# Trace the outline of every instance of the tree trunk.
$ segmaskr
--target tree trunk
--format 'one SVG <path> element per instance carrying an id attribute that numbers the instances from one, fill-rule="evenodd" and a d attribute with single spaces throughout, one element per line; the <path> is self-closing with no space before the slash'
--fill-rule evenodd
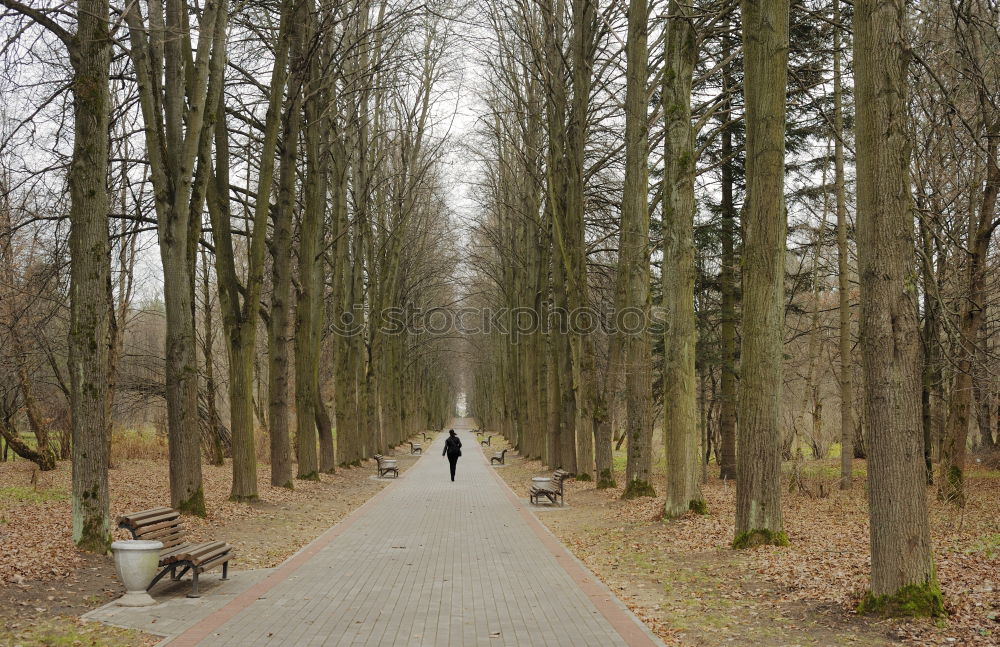
<path id="1" fill-rule="evenodd" d="M 77 7 L 78 30 L 75 40 L 76 47 L 70 53 L 74 71 L 74 145 L 69 177 L 71 204 L 70 254 L 71 258 L 69 353 L 68 365 L 71 383 L 72 430 L 72 535 L 74 543 L 83 550 L 103 554 L 109 549 L 111 538 L 110 527 L 108 471 L 111 440 L 109 366 L 110 339 L 109 318 L 111 307 L 107 286 L 110 280 L 110 264 L 108 230 L 109 200 L 106 188 L 108 168 L 108 133 L 111 109 L 109 74 L 112 41 L 109 32 L 109 4 L 107 0 L 80 0 Z"/>
<path id="2" fill-rule="evenodd" d="M 214 343 L 213 310 L 210 292 L 210 275 L 207 252 L 201 250 L 203 273 L 202 291 L 203 303 L 203 319 L 202 352 L 205 364 L 205 388 L 209 419 L 207 423 L 210 431 L 207 438 L 203 438 L 211 457 L 210 461 L 212 465 L 220 466 L 224 465 L 224 454 L 219 429 L 221 425 L 217 407 L 216 394 L 216 385 L 214 377 Z"/>
<path id="3" fill-rule="evenodd" d="M 721 240 L 722 252 L 720 274 L 721 305 L 720 320 L 721 370 L 719 424 L 720 445 L 719 449 L 720 479 L 735 480 L 737 472 L 736 453 L 737 435 L 737 354 L 736 273 L 737 263 L 734 245 L 736 209 L 734 202 L 734 183 L 733 140 L 732 126 L 727 126 L 721 133 L 723 165 L 721 171 Z M 724 68 L 724 92 L 730 91 L 734 84 L 729 63 Z M 721 119 L 727 123 L 732 120 L 732 102 L 727 98 Z"/>
<path id="4" fill-rule="evenodd" d="M 295 107 L 286 111 L 279 170 L 278 203 L 273 215 L 272 252 L 272 292 L 268 332 L 269 418 L 272 437 L 272 454 L 284 452 L 289 442 L 290 312 L 292 245 L 292 221 L 295 202 L 295 167 L 299 142 L 300 106 L 296 98 L 292 100 Z M 307 480 L 318 480 L 317 438 L 315 433 L 313 403 L 311 397 L 305 409 L 297 412 L 297 420 L 302 419 L 308 431 L 296 436 L 297 471 L 296 478 Z M 308 388 L 312 382 L 307 382 L 302 388 Z"/>
<path id="5" fill-rule="evenodd" d="M 666 28 L 662 98 L 664 119 L 663 242 L 662 289 L 667 323 L 664 329 L 663 414 L 664 445 L 666 450 L 667 480 L 664 513 L 667 518 L 678 517 L 691 510 L 701 513 L 705 511 L 705 503 L 699 489 L 699 420 L 696 366 L 697 331 L 694 304 L 696 270 L 693 234 L 695 211 L 695 165 L 694 130 L 691 123 L 691 87 L 698 49 L 693 17 L 686 6 L 671 0 L 668 9 L 668 23 Z"/>
<path id="6" fill-rule="evenodd" d="M 853 368 L 849 282 L 849 258 L 847 212 L 845 189 L 844 138 L 846 134 L 844 129 L 841 50 L 841 23 L 842 17 L 839 0 L 834 0 L 833 56 L 834 74 L 834 114 L 835 202 L 837 230 L 838 270 L 838 301 L 840 368 L 841 476 L 839 486 L 842 490 L 851 489 L 854 452 L 855 423 L 853 413 L 854 407 Z"/>
<path id="7" fill-rule="evenodd" d="M 576 408 L 577 480 L 593 480 L 595 461 L 594 447 L 600 433 L 597 429 L 605 423 L 606 409 L 602 395 L 596 387 L 597 377 L 595 369 L 593 341 L 587 326 L 590 322 L 574 317 L 573 313 L 586 313 L 589 304 L 587 260 L 585 234 L 586 220 L 584 192 L 585 160 L 594 50 L 594 39 L 597 8 L 595 0 L 574 0 L 571 45 L 572 100 L 567 129 L 567 169 L 565 223 L 559 223 L 562 256 L 567 278 L 570 340 L 573 362 L 574 397 Z M 610 472 L 612 465 L 607 463 L 610 451 L 598 450 L 604 464 L 597 466 L 597 474 Z"/>
<path id="8" fill-rule="evenodd" d="M 129 6 L 123 16 L 129 28 L 130 53 L 137 80 L 157 216 L 157 231 L 162 263 L 166 317 L 165 350 L 166 394 L 169 442 L 171 505 L 182 512 L 202 516 L 206 514 L 202 484 L 197 398 L 198 386 L 194 316 L 194 248 L 200 228 L 202 203 L 199 199 L 210 172 L 204 163 L 196 169 L 199 152 L 205 150 L 206 103 L 211 102 L 209 58 L 225 44 L 218 42 L 217 17 L 227 15 L 216 0 L 205 3 L 199 21 L 199 38 L 194 48 L 183 0 L 168 0 L 151 8 L 148 27 L 143 21 L 138 6 Z"/>
<path id="9" fill-rule="evenodd" d="M 649 329 L 650 295 L 648 178 L 648 122 L 646 92 L 648 73 L 648 0 L 630 0 L 628 12 L 628 31 L 626 43 L 625 166 L 624 194 L 622 204 L 618 287 L 616 315 L 617 334 L 622 336 L 628 437 L 626 483 L 623 498 L 656 495 L 651 483 L 652 463 L 651 391 L 652 377 Z"/>
<path id="10" fill-rule="evenodd" d="M 785 545 L 787 541 L 782 519 L 780 483 L 781 455 L 781 429 L 780 406 L 782 378 L 786 212 L 784 202 L 784 140 L 787 80 L 789 0 L 742 0 L 742 8 L 745 61 L 744 90 L 745 98 L 747 199 L 743 269 L 743 339 L 739 393 L 740 429 L 738 441 L 738 467 L 735 547 L 748 547 L 766 543 Z"/>
<path id="11" fill-rule="evenodd" d="M 862 608 L 893 614 L 936 615 L 943 612 L 941 595 L 935 580 L 930 542 L 919 415 L 920 357 L 918 318 L 910 281 L 914 262 L 912 201 L 910 188 L 907 101 L 908 38 L 904 0 L 861 0 L 854 6 L 857 127 L 858 250 L 860 286 L 860 334 L 865 381 L 868 440 L 868 487 L 871 519 L 872 589 Z"/>
<path id="12" fill-rule="evenodd" d="M 318 52 L 314 51 L 309 59 L 300 63 L 307 78 L 304 107 L 306 120 L 305 135 L 306 168 L 305 198 L 300 227 L 298 269 L 299 289 L 297 294 L 295 359 L 297 424 L 296 438 L 308 443 L 317 437 L 321 449 L 317 466 L 320 472 L 333 473 L 335 466 L 335 457 L 332 431 L 319 389 L 319 364 L 321 353 L 320 319 L 322 315 L 323 291 L 321 272 L 320 244 L 323 239 L 327 193 L 326 162 L 322 159 L 323 119 L 320 100 L 323 96 L 320 85 Z M 311 43 L 316 37 L 316 25 L 312 2 L 302 2 L 308 26 L 306 41 Z"/>

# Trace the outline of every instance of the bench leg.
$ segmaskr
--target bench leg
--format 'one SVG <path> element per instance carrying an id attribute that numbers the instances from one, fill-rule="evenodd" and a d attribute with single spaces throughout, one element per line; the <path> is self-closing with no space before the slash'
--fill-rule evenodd
<path id="1" fill-rule="evenodd" d="M 227 561 L 223 563 L 222 578 L 220 579 L 224 581 L 228 580 L 228 561 Z"/>
<path id="2" fill-rule="evenodd" d="M 199 575 L 197 569 L 194 569 L 192 579 L 192 588 L 190 593 L 185 597 L 192 598 L 200 598 L 199 587 Z"/>
<path id="3" fill-rule="evenodd" d="M 166 567 L 158 573 L 147 587 L 147 591 L 152 590 L 150 589 L 168 573 L 172 574 L 174 569 L 171 566 Z"/>

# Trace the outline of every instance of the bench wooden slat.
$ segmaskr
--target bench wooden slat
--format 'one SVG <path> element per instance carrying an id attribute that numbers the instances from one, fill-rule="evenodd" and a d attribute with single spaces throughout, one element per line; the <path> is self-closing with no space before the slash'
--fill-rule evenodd
<path id="1" fill-rule="evenodd" d="M 184 560 L 197 561 L 202 560 L 205 555 L 210 555 L 215 551 L 221 548 L 228 550 L 227 543 L 220 541 L 213 541 L 200 544 L 191 545 L 185 550 L 177 554 L 178 559 Z"/>
<path id="2" fill-rule="evenodd" d="M 164 540 L 160 540 L 164 544 L 164 548 L 161 549 L 161 553 L 166 550 L 176 548 L 176 547 L 185 545 L 189 543 L 184 536 L 179 535 L 177 536 L 169 537 Z"/>
<path id="3" fill-rule="evenodd" d="M 120 519 L 118 525 L 129 529 L 135 531 L 143 530 L 148 527 L 162 523 L 171 523 L 179 521 L 179 515 L 163 514 L 136 521 L 123 518 Z"/>
<path id="4" fill-rule="evenodd" d="M 160 559 L 161 563 L 170 563 L 171 558 L 175 555 L 187 549 L 192 544 L 185 542 L 170 547 L 166 547 L 160 551 Z"/>
<path id="5" fill-rule="evenodd" d="M 226 552 L 216 556 L 211 559 L 204 562 L 197 566 L 196 568 L 199 573 L 212 569 L 230 560 L 230 554 L 228 550 Z"/>
<path id="6" fill-rule="evenodd" d="M 177 534 L 182 535 L 186 532 L 183 524 L 173 524 L 175 525 L 149 531 L 142 529 L 135 533 L 136 539 L 156 539 L 165 538 Z"/>
<path id="7" fill-rule="evenodd" d="M 183 527 L 183 522 L 179 517 L 150 524 L 143 523 L 137 525 L 138 530 L 143 533 L 147 533 L 152 532 L 166 528 L 179 526 Z"/>
<path id="8" fill-rule="evenodd" d="M 222 556 L 228 555 L 231 551 L 233 547 L 223 542 L 222 544 L 211 549 L 202 551 L 197 555 L 191 557 L 191 561 L 198 565 L 210 562 Z"/>
<path id="9" fill-rule="evenodd" d="M 141 511 L 130 513 L 122 516 L 118 520 L 125 520 L 131 522 L 138 522 L 150 517 L 166 513 L 171 513 L 178 514 L 176 511 L 168 507 L 161 506 Z"/>
<path id="10" fill-rule="evenodd" d="M 155 508 L 145 511 L 123 515 L 118 521 L 138 526 L 154 523 L 158 521 L 177 518 L 181 515 L 176 511 L 169 508 Z"/>

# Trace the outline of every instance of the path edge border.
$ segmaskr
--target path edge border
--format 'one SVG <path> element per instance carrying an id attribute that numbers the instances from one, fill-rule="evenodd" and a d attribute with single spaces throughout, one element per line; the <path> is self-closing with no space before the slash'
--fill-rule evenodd
<path id="1" fill-rule="evenodd" d="M 621 601 L 607 585 L 603 582 L 578 558 L 562 542 L 531 510 L 527 508 L 511 487 L 496 471 L 491 468 L 493 475 L 502 485 L 508 499 L 545 547 L 603 616 L 621 637 L 629 647 L 665 647 L 665 643 L 630 609 Z M 487 461 L 485 452 L 481 452 L 483 459 Z"/>
<path id="2" fill-rule="evenodd" d="M 157 643 L 153 647 L 195 647 L 215 630 L 230 620 L 270 590 L 291 576 L 313 556 L 324 548 L 361 518 L 366 507 L 385 497 L 387 493 L 402 477 L 393 480 L 367 500 L 279 564 L 269 576 L 237 596 L 225 605 L 194 624 L 177 635 L 168 637 Z"/>

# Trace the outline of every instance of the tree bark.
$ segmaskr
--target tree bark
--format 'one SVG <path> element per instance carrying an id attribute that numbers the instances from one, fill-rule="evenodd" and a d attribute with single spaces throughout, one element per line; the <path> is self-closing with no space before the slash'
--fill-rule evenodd
<path id="1" fill-rule="evenodd" d="M 108 471 L 111 439 L 109 369 L 111 305 L 109 301 L 110 261 L 108 233 L 109 198 L 106 187 L 108 170 L 108 132 L 111 110 L 109 75 L 112 42 L 109 30 L 109 3 L 105 0 L 80 0 L 77 9 L 78 31 L 70 55 L 74 70 L 74 147 L 69 179 L 71 200 L 70 254 L 71 258 L 69 357 L 72 417 L 72 499 L 73 541 L 82 549 L 101 554 L 108 550 L 110 542 Z"/>
<path id="2" fill-rule="evenodd" d="M 210 463 L 221 467 L 224 463 L 224 452 L 219 430 L 221 423 L 218 412 L 216 398 L 216 385 L 214 375 L 214 339 L 213 312 L 210 290 L 210 275 L 207 254 L 205 249 L 201 250 L 203 273 L 202 290 L 203 304 L 203 317 L 202 352 L 205 365 L 205 393 L 209 419 L 207 425 L 209 432 L 207 436 L 203 434 L 203 440 L 210 455 Z"/>
<path id="3" fill-rule="evenodd" d="M 858 249 L 860 285 L 860 334 L 866 391 L 865 405 L 869 430 L 868 455 L 872 589 L 862 607 L 882 612 L 926 615 L 942 613 L 942 600 L 934 575 L 928 523 L 920 425 L 920 342 L 916 304 L 910 279 L 914 262 L 912 198 L 909 177 L 910 148 L 907 118 L 907 63 L 909 59 L 906 16 L 904 0 L 859 0 L 854 7 L 857 126 Z"/>
<path id="4" fill-rule="evenodd" d="M 734 202 L 734 186 L 733 137 L 732 126 L 727 126 L 721 134 L 723 165 L 721 171 L 721 240 L 722 252 L 720 274 L 721 307 L 720 318 L 721 369 L 719 423 L 719 455 L 720 479 L 735 480 L 737 475 L 736 446 L 737 442 L 737 353 L 736 273 L 737 263 L 734 245 L 736 209 Z M 728 92 L 734 87 L 730 67 L 728 63 L 724 68 L 723 92 Z M 732 101 L 727 98 L 724 111 L 720 118 L 726 122 L 732 121 Z"/>
<path id="5" fill-rule="evenodd" d="M 662 291 L 667 324 L 664 328 L 663 429 L 667 469 L 667 480 L 664 513 L 667 518 L 679 517 L 689 511 L 705 512 L 705 503 L 699 489 L 699 419 L 696 366 L 697 331 L 694 304 L 696 266 L 693 235 L 695 211 L 695 165 L 694 130 L 691 123 L 691 88 L 698 50 L 694 19 L 688 8 L 676 0 L 670 0 L 665 40 L 662 98 L 664 120 L 663 240 Z"/>
<path id="6" fill-rule="evenodd" d="M 840 369 L 841 475 L 839 487 L 844 490 L 851 488 L 854 451 L 855 423 L 853 414 L 854 406 L 853 369 L 849 283 L 849 253 L 846 197 L 845 192 L 844 135 L 841 45 L 842 14 L 839 0 L 834 0 L 833 54 L 834 76 L 834 132 L 835 188 L 838 264 L 838 302 Z"/>
<path id="7" fill-rule="evenodd" d="M 202 485 L 200 443 L 197 414 L 198 383 L 194 318 L 194 233 L 200 229 L 201 204 L 191 198 L 199 194 L 210 173 L 203 164 L 201 174 L 194 172 L 199 151 L 204 149 L 203 130 L 209 93 L 209 59 L 215 49 L 217 16 L 224 15 L 217 0 L 209 0 L 202 9 L 197 47 L 193 47 L 183 0 L 167 0 L 165 8 L 161 3 L 151 4 L 148 26 L 142 21 L 137 4 L 127 8 L 124 15 L 130 33 L 130 52 L 137 79 L 157 215 L 157 230 L 163 271 L 166 318 L 165 353 L 170 472 L 171 505 L 182 512 L 202 516 L 206 515 Z"/>
<path id="8" fill-rule="evenodd" d="M 742 0 L 742 8 L 745 61 L 744 90 L 745 99 L 747 199 L 743 269 L 743 340 L 739 391 L 740 429 L 738 441 L 738 466 L 735 547 L 746 547 L 766 543 L 782 545 L 788 542 L 783 529 L 780 486 L 781 440 L 780 402 L 782 379 L 786 213 L 784 202 L 784 140 L 787 80 L 789 0 Z"/>
<path id="9" fill-rule="evenodd" d="M 648 120 L 646 94 L 648 71 L 648 0 L 629 0 L 628 29 L 626 44 L 625 165 L 624 194 L 622 204 L 616 325 L 623 327 L 616 334 L 621 336 L 623 349 L 628 441 L 625 498 L 656 495 L 651 483 L 652 463 L 652 430 L 651 421 L 652 387 L 649 323 L 650 299 L 648 173 Z"/>

